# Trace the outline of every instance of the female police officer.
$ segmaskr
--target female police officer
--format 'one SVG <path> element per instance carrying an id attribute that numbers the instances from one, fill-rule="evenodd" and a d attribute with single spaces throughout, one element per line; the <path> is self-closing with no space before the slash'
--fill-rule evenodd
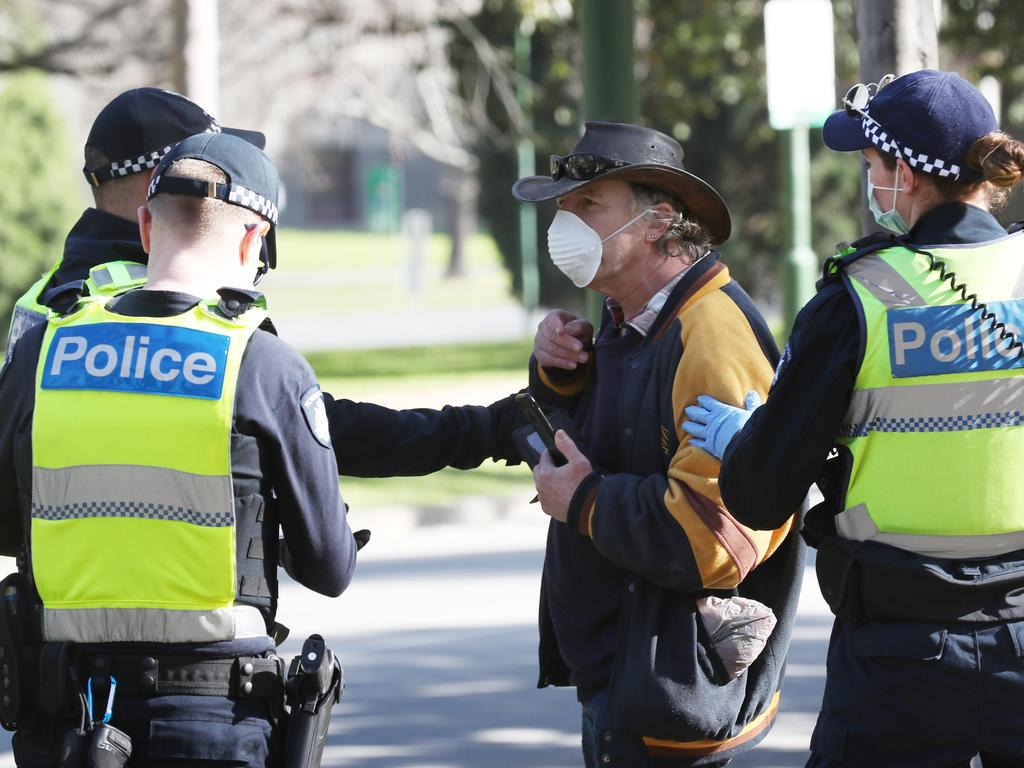
<path id="1" fill-rule="evenodd" d="M 823 594 L 835 614 L 822 710 L 811 739 L 811 766 L 965 766 L 979 752 L 986 768 L 1024 764 L 1024 600 L 1024 502 L 1015 477 L 1024 455 L 1024 354 L 1018 336 L 1024 327 L 1024 233 L 1009 234 L 991 214 L 1024 173 L 1024 145 L 999 131 L 991 109 L 979 92 L 956 74 L 926 70 L 852 89 L 824 126 L 824 141 L 835 151 L 861 151 L 867 164 L 869 206 L 884 229 L 827 260 L 818 294 L 799 314 L 766 404 L 752 412 L 701 397 L 701 408 L 690 407 L 688 429 L 705 449 L 722 458 L 721 491 L 728 508 L 739 521 L 758 529 L 778 525 L 817 479 L 826 499 L 806 516 L 805 535 L 818 546 L 817 571 Z"/>

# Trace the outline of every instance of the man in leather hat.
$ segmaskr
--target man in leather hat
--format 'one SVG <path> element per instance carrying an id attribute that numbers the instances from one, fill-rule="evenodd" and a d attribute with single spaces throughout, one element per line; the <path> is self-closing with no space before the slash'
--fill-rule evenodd
<path id="1" fill-rule="evenodd" d="M 547 234 L 551 260 L 576 284 L 606 296 L 598 334 L 587 320 L 556 309 L 539 323 L 530 370 L 530 390 L 540 401 L 568 411 L 574 436 L 559 430 L 554 441 L 567 462 L 557 467 L 545 451 L 534 472 L 542 509 L 551 516 L 541 594 L 540 685 L 573 685 L 581 702 L 585 765 L 639 766 L 720 765 L 754 746 L 768 731 L 777 712 L 782 662 L 786 655 L 796 607 L 803 546 L 789 518 L 775 530 L 754 531 L 738 523 L 724 507 L 718 491 L 718 461 L 692 445 L 681 427 L 685 410 L 703 392 L 738 403 L 750 389 L 765 395 L 779 354 L 764 319 L 713 250 L 730 235 L 730 211 L 711 185 L 683 169 L 681 145 L 666 134 L 636 125 L 591 122 L 570 154 L 551 157 L 551 175 L 519 179 L 512 194 L 523 202 L 557 201 L 559 209 Z"/>

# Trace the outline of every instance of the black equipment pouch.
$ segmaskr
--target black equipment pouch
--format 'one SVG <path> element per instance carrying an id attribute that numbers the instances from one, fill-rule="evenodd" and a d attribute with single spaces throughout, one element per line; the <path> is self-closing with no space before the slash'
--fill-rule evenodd
<path id="1" fill-rule="evenodd" d="M 72 700 L 73 692 L 70 683 L 72 644 L 67 642 L 44 643 L 40 655 L 40 710 L 47 719 L 51 719 L 61 714 Z"/>
<path id="2" fill-rule="evenodd" d="M 340 700 L 344 687 L 344 677 L 342 667 L 332 651 L 328 649 L 322 636 L 314 634 L 305 641 L 301 654 L 292 659 L 286 684 L 286 694 L 290 712 L 288 723 L 284 764 L 285 768 L 319 768 L 321 761 L 333 705 Z"/>
<path id="3" fill-rule="evenodd" d="M 0 610 L 0 686 L 0 723 L 7 730 L 14 730 L 25 725 L 24 720 L 35 714 L 36 706 L 35 698 L 39 677 L 38 641 L 34 625 L 34 611 L 31 596 L 32 592 L 24 575 L 20 573 L 12 573 L 0 582 L 0 594 L 4 600 Z"/>

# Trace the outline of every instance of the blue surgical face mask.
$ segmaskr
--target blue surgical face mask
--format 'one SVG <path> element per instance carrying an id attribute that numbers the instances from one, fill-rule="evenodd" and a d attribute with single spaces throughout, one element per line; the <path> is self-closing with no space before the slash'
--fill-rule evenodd
<path id="1" fill-rule="evenodd" d="M 910 227 L 902 216 L 896 209 L 896 197 L 898 193 L 899 175 L 899 166 L 897 165 L 895 178 L 893 187 L 874 186 L 872 182 L 869 169 L 867 173 L 867 189 L 868 207 L 876 222 L 885 229 L 899 235 L 906 234 Z M 880 207 L 874 195 L 874 190 L 889 191 L 893 192 L 892 209 L 883 212 Z"/>

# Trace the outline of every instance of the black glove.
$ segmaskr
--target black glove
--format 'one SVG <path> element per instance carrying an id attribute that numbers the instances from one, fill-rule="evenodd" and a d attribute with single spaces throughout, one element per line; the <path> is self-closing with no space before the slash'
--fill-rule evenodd
<path id="1" fill-rule="evenodd" d="M 356 542 L 357 550 L 361 550 L 369 541 L 371 537 L 371 531 L 368 529 L 361 529 L 353 533 L 353 536 Z"/>
<path id="2" fill-rule="evenodd" d="M 494 435 L 494 451 L 492 457 L 494 461 L 505 460 L 508 466 L 514 466 L 522 463 L 523 459 L 513 439 L 513 433 L 521 427 L 529 423 L 527 419 L 516 403 L 515 398 L 516 392 L 487 406 L 491 418 L 492 428 Z"/>

